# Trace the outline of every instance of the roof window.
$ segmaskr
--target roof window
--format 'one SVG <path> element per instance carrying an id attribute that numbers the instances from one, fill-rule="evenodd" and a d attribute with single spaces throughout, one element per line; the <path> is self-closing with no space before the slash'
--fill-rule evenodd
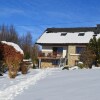
<path id="1" fill-rule="evenodd" d="M 61 36 L 66 36 L 68 34 L 66 33 L 61 33 Z"/>
<path id="2" fill-rule="evenodd" d="M 84 36 L 86 34 L 84 33 L 79 33 L 78 36 Z"/>

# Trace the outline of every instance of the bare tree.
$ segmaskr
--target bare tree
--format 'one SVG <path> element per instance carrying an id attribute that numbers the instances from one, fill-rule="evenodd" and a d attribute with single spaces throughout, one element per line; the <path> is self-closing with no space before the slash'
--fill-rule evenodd
<path id="1" fill-rule="evenodd" d="M 3 25 L 2 25 L 0 29 L 0 41 L 4 41 L 13 42 L 18 44 L 19 40 L 18 38 L 18 34 L 15 30 L 14 26 L 12 24 L 10 27 Z"/>
<path id="2" fill-rule="evenodd" d="M 18 34 L 15 29 L 13 25 L 11 27 L 10 25 L 9 34 L 9 41 L 12 42 L 17 43 L 17 45 L 19 41 L 18 36 Z"/>
<path id="3" fill-rule="evenodd" d="M 37 44 L 33 44 L 35 45 L 32 47 L 31 57 L 33 61 L 33 64 L 38 63 L 38 54 L 40 51 L 40 49 L 38 45 Z"/>
<path id="4" fill-rule="evenodd" d="M 80 62 L 81 60 L 84 64 L 86 68 L 91 68 L 93 63 L 95 60 L 96 56 L 93 50 L 92 50 L 87 47 L 83 52 L 82 50 L 80 57 Z"/>
<path id="5" fill-rule="evenodd" d="M 26 33 L 28 34 L 22 36 L 20 40 L 21 40 L 21 44 L 20 44 L 24 52 L 25 56 L 26 59 L 27 57 L 27 59 L 31 57 L 30 54 L 31 56 L 32 43 L 32 37 L 30 32 Z"/>
<path id="6" fill-rule="evenodd" d="M 5 41 L 3 40 L 7 41 L 9 36 L 9 30 L 7 26 L 3 25 L 1 26 L 0 35 L 0 41 Z"/>

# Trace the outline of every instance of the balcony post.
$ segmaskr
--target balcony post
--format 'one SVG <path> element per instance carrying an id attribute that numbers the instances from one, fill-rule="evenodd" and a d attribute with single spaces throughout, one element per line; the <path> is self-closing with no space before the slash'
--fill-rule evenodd
<path id="1" fill-rule="evenodd" d="M 59 60 L 59 67 L 61 67 L 61 57 Z"/>
<path id="2" fill-rule="evenodd" d="M 39 70 L 41 67 L 41 58 L 39 58 Z"/>

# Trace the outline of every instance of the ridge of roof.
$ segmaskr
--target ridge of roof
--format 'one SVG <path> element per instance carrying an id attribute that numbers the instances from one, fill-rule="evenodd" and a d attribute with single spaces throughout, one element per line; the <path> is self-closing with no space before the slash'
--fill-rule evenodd
<path id="1" fill-rule="evenodd" d="M 97 27 L 75 27 L 73 28 L 48 28 L 45 30 L 49 33 L 54 32 L 84 32 L 91 31 L 95 31 Z"/>

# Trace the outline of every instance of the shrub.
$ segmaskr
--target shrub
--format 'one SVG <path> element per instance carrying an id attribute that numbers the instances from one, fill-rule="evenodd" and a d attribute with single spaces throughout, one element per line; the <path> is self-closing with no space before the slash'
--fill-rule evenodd
<path id="1" fill-rule="evenodd" d="M 28 65 L 24 62 L 22 62 L 20 66 L 21 73 L 23 74 L 27 74 L 28 70 Z"/>
<path id="2" fill-rule="evenodd" d="M 91 68 L 93 63 L 94 62 L 96 57 L 94 53 L 94 51 L 90 50 L 92 49 L 86 48 L 85 50 L 81 52 L 80 58 L 80 62 L 81 60 L 84 64 L 83 68 L 84 67 L 87 68 Z M 81 67 L 82 67 L 82 66 L 81 65 Z"/>
<path id="3" fill-rule="evenodd" d="M 16 50 L 14 46 L 12 46 L 12 44 L 19 48 L 20 48 L 18 45 L 10 42 L 0 42 L 0 60 L 2 60 L 7 66 L 9 70 L 9 74 L 10 78 L 15 78 L 15 76 L 16 76 L 19 69 L 19 65 L 20 63 L 23 59 L 23 54 L 20 52 Z M 8 43 L 10 44 L 7 44 Z"/>
<path id="4" fill-rule="evenodd" d="M 81 69 L 83 69 L 85 67 L 83 63 L 81 62 L 79 62 L 77 66 Z"/>
<path id="5" fill-rule="evenodd" d="M 34 63 L 32 68 L 35 69 L 36 69 L 36 67 Z"/>
<path id="6" fill-rule="evenodd" d="M 9 77 L 11 78 L 15 78 L 17 75 L 17 69 L 13 68 L 15 67 L 10 67 L 9 70 Z"/>
<path id="7" fill-rule="evenodd" d="M 69 70 L 69 68 L 70 67 L 66 66 L 62 68 L 62 70 L 66 70 L 64 69 Z"/>

